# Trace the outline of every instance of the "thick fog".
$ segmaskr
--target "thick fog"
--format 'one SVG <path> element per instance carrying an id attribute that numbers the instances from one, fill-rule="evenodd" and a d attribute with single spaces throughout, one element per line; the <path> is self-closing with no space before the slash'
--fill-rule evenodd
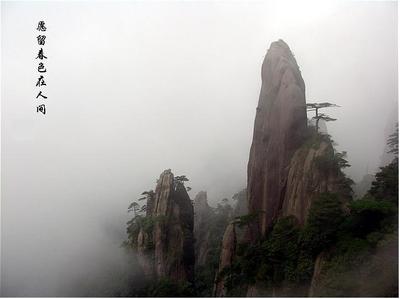
<path id="1" fill-rule="evenodd" d="M 262 2 L 229 1 L 101 2 L 1 2 L 2 102 L 1 295 L 68 295 L 85 286 L 104 285 L 109 271 L 122 271 L 128 264 L 119 247 L 125 236 L 125 224 L 128 219 L 127 206 L 145 190 L 154 188 L 156 180 L 164 169 L 171 168 L 175 175 L 187 175 L 191 198 L 200 190 L 206 190 L 212 204 L 246 187 L 246 171 L 261 80 L 261 65 L 270 43 L 280 38 L 286 42 L 294 53 L 306 84 L 306 97 L 309 102 L 329 101 L 342 106 L 324 111 L 338 120 L 327 124 L 338 150 L 346 150 L 351 167 L 347 172 L 357 182 L 368 171 L 373 172 L 380 165 L 387 134 L 391 133 L 397 118 L 397 2 L 266 1 Z M 36 113 L 38 66 L 37 24 L 41 19 L 46 22 L 45 67 L 47 115 Z"/>

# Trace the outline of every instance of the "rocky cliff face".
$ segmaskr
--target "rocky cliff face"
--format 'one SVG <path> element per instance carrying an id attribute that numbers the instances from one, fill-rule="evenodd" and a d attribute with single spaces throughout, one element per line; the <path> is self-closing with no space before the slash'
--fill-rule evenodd
<path id="1" fill-rule="evenodd" d="M 222 248 L 220 258 L 219 267 L 220 271 L 227 267 L 231 266 L 234 258 L 235 257 L 237 241 L 235 228 L 235 224 L 230 223 L 226 229 L 223 237 L 222 244 Z M 220 272 L 217 272 L 216 281 L 214 287 L 214 296 L 220 297 L 226 295 L 223 279 L 219 279 L 218 274 Z"/>
<path id="2" fill-rule="evenodd" d="M 154 260 L 153 239 L 153 232 L 146 231 L 143 229 L 141 229 L 138 234 L 137 239 L 137 256 L 138 262 L 142 269 L 144 274 L 147 279 L 152 279 L 155 277 L 154 264 L 152 261 Z"/>
<path id="3" fill-rule="evenodd" d="M 142 227 L 138 235 L 138 257 L 143 269 L 147 275 L 157 278 L 161 278 L 165 277 L 177 281 L 193 281 L 194 261 L 194 240 L 193 236 L 194 216 L 192 204 L 184 186 L 181 182 L 175 180 L 171 170 L 166 170 L 161 174 L 156 187 L 154 196 L 148 199 L 147 204 L 146 226 Z"/>
<path id="4" fill-rule="evenodd" d="M 319 194 L 326 192 L 338 192 L 338 173 L 336 169 L 332 169 L 323 166 L 321 162 L 325 159 L 332 159 L 334 155 L 334 150 L 330 142 L 324 141 L 319 141 L 312 145 L 306 144 L 296 151 L 291 160 L 289 165 L 281 212 L 282 216 L 294 215 L 302 226 L 305 222 L 313 199 Z"/>
<path id="5" fill-rule="evenodd" d="M 305 95 L 305 86 L 299 68 L 293 55 L 285 42 L 280 40 L 271 44 L 262 66 L 262 85 L 255 120 L 253 138 L 248 166 L 248 201 L 250 213 L 260 213 L 259 222 L 252 227 L 252 239 L 257 238 L 259 233 L 263 236 L 267 229 L 280 212 L 285 196 L 285 191 L 287 182 L 288 166 L 294 153 L 302 144 L 307 126 L 307 121 Z"/>
<path id="6" fill-rule="evenodd" d="M 205 264 L 207 257 L 209 249 L 210 227 L 210 219 L 212 216 L 213 211 L 208 204 L 207 197 L 207 193 L 204 191 L 200 191 L 196 196 L 194 200 L 194 214 L 195 212 L 194 221 L 195 250 L 196 266 L 200 266 Z"/>

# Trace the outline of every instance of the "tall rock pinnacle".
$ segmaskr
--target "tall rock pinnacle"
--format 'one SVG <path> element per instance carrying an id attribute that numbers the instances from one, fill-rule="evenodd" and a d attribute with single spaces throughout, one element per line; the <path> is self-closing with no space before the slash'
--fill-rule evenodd
<path id="1" fill-rule="evenodd" d="M 249 213 L 259 213 L 259 222 L 254 224 L 251 230 L 252 235 L 260 233 L 264 235 L 267 229 L 280 212 L 284 200 L 289 164 L 294 152 L 301 146 L 307 126 L 307 120 L 305 94 L 305 85 L 296 61 L 287 44 L 281 40 L 271 44 L 262 66 L 262 85 L 256 115 L 248 168 L 248 195 Z"/>
<path id="2" fill-rule="evenodd" d="M 172 172 L 168 169 L 161 174 L 155 190 L 154 196 L 149 198 L 147 202 L 147 217 L 149 224 L 147 230 L 143 227 L 138 234 L 138 255 L 139 261 L 146 275 L 151 277 L 162 278 L 168 278 L 177 281 L 193 281 L 194 269 L 194 239 L 193 235 L 194 217 L 193 206 L 182 182 L 176 181 Z"/>
<path id="3" fill-rule="evenodd" d="M 213 215 L 213 212 L 211 208 L 208 204 L 207 197 L 207 192 L 201 191 L 195 196 L 194 203 L 194 226 L 195 248 L 195 256 L 196 266 L 201 266 L 205 264 L 208 256 L 209 250 L 210 226 L 210 221 Z"/>

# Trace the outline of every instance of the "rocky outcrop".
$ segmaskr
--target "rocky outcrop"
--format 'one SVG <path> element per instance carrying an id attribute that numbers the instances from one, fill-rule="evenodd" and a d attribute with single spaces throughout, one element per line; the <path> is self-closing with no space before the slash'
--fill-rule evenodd
<path id="1" fill-rule="evenodd" d="M 323 164 L 325 160 L 329 161 L 333 159 L 334 155 L 334 150 L 330 142 L 324 141 L 317 141 L 313 144 L 306 144 L 296 151 L 289 165 L 289 169 L 284 192 L 284 198 L 282 206 L 282 216 L 294 215 L 302 226 L 305 222 L 313 199 L 320 194 L 326 192 L 338 192 L 338 171 L 334 168 L 325 167 Z"/>
<path id="2" fill-rule="evenodd" d="M 320 194 L 326 192 L 340 192 L 340 184 L 345 179 L 337 165 L 335 153 L 331 141 L 327 135 L 315 133 L 315 129 L 307 128 L 307 120 L 305 94 L 305 86 L 299 68 L 293 55 L 284 41 L 280 40 L 271 44 L 262 66 L 262 85 L 255 120 L 253 138 L 248 166 L 248 182 L 247 189 L 248 213 L 256 216 L 256 220 L 248 225 L 248 230 L 244 241 L 256 242 L 265 236 L 274 222 L 281 217 L 288 216 L 295 216 L 301 226 L 305 224 L 312 201 Z M 237 234 L 231 227 L 227 228 L 224 238 L 224 249 L 221 255 L 219 271 L 232 263 L 236 248 L 231 244 L 236 243 Z M 248 286 L 247 292 L 248 296 L 256 296 L 267 292 L 256 284 Z M 272 295 L 291 293 L 291 289 L 286 287 L 272 287 Z M 226 295 L 220 281 L 216 286 L 216 295 Z"/>
<path id="3" fill-rule="evenodd" d="M 316 132 L 314 127 L 307 128 L 307 119 L 305 95 L 305 86 L 299 68 L 293 55 L 284 41 L 280 40 L 271 44 L 262 66 L 262 85 L 255 120 L 253 138 L 248 166 L 248 175 L 247 196 L 249 216 L 255 216 L 256 220 L 249 223 L 246 235 L 241 241 L 255 243 L 264 238 L 274 222 L 281 217 L 294 216 L 300 225 L 305 224 L 312 201 L 317 198 L 319 194 L 327 192 L 338 193 L 340 198 L 344 198 L 347 191 L 346 186 L 347 181 L 340 168 L 339 162 L 342 156 L 336 155 L 329 136 L 325 134 Z M 223 248 L 220 259 L 219 274 L 226 267 L 231 265 L 235 256 L 237 233 L 232 223 L 226 230 L 223 242 Z M 268 291 L 261 286 L 256 284 L 247 286 L 247 296 L 257 296 L 268 294 L 275 296 L 284 296 L 293 292 L 307 293 L 307 286 L 285 286 L 274 286 Z M 221 280 L 216 282 L 215 291 L 216 296 L 226 295 Z"/>
<path id="4" fill-rule="evenodd" d="M 196 266 L 200 266 L 205 264 L 208 254 L 209 249 L 210 229 L 210 220 L 212 216 L 213 212 L 208 204 L 207 197 L 207 192 L 201 191 L 195 196 L 194 203 L 194 225 L 195 247 L 195 256 Z"/>
<path id="5" fill-rule="evenodd" d="M 237 241 L 235 228 L 235 224 L 231 223 L 227 227 L 224 234 L 222 242 L 222 248 L 220 257 L 219 268 L 219 272 L 217 272 L 216 279 L 214 287 L 214 296 L 220 297 L 226 295 L 226 291 L 224 286 L 224 282 L 223 278 L 218 274 L 226 268 L 231 266 L 233 262 L 234 257 L 235 257 Z"/>
<path id="6" fill-rule="evenodd" d="M 190 199 L 182 182 L 175 180 L 174 176 L 170 170 L 165 170 L 160 176 L 155 191 L 154 195 L 147 199 L 148 208 L 146 217 L 138 235 L 137 248 L 139 260 L 145 273 L 158 279 L 166 277 L 175 281 L 193 281 L 194 263 L 194 246 L 193 229 L 194 223 L 193 207 Z"/>
<path id="7" fill-rule="evenodd" d="M 259 222 L 253 225 L 251 230 L 252 240 L 258 238 L 259 234 L 264 235 L 268 228 L 280 212 L 285 196 L 289 163 L 294 153 L 303 143 L 307 125 L 305 94 L 305 86 L 299 68 L 293 55 L 285 42 L 280 40 L 271 44 L 262 66 L 262 85 L 255 120 L 253 138 L 248 166 L 248 204 L 250 213 L 259 213 Z"/>
<path id="8" fill-rule="evenodd" d="M 239 192 L 235 194 L 232 198 L 236 201 L 236 203 L 234 207 L 233 214 L 234 217 L 242 216 L 248 214 L 247 192 L 247 191 L 248 190 L 244 189 Z"/>
<path id="9" fill-rule="evenodd" d="M 144 274 L 147 279 L 153 279 L 155 274 L 154 269 L 154 263 L 152 262 L 154 258 L 153 243 L 153 232 L 147 232 L 143 229 L 141 229 L 138 234 L 137 239 L 137 256 L 138 262 L 142 269 Z"/>
<path id="10" fill-rule="evenodd" d="M 247 195 L 247 191 L 248 190 L 244 189 L 237 193 L 232 197 L 236 203 L 233 210 L 233 218 L 235 218 L 243 216 L 248 214 L 249 213 L 248 208 Z M 246 235 L 247 227 L 245 226 L 236 226 L 235 230 L 236 234 L 237 243 L 246 242 Z"/>
<path id="11" fill-rule="evenodd" d="M 309 290 L 308 296 L 310 297 L 314 297 L 317 288 L 321 279 L 321 274 L 326 254 L 323 252 L 321 253 L 320 253 L 316 259 L 314 266 L 314 270 Z"/>

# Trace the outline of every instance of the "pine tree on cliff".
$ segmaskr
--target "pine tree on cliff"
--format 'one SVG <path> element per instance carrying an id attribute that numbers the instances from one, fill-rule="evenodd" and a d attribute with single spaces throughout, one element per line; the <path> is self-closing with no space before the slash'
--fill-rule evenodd
<path id="1" fill-rule="evenodd" d="M 398 135 L 399 137 L 398 128 L 398 122 L 396 125 L 396 131 L 392 134 L 389 137 L 387 143 L 389 147 L 390 151 L 389 149 L 388 153 L 393 153 L 397 158 L 398 154 Z"/>
<path id="2" fill-rule="evenodd" d="M 330 121 L 334 121 L 337 119 L 332 118 L 325 114 L 321 113 L 319 113 L 319 109 L 331 107 L 339 107 L 338 105 L 327 102 L 322 102 L 324 103 L 310 103 L 306 104 L 307 106 L 307 111 L 315 111 L 315 115 L 313 118 L 316 122 L 316 130 L 318 133 L 319 127 L 319 122 L 321 119 L 327 122 Z"/>
<path id="3" fill-rule="evenodd" d="M 129 205 L 128 210 L 128 212 L 132 212 L 132 211 L 134 212 L 134 216 L 136 217 L 139 211 L 140 207 L 138 203 L 137 202 L 133 202 Z"/>
<path id="4" fill-rule="evenodd" d="M 376 198 L 385 200 L 393 202 L 398 205 L 398 124 L 396 124 L 396 131 L 389 136 L 387 143 L 389 147 L 389 153 L 394 153 L 395 157 L 391 163 L 385 166 L 380 168 L 382 170 L 375 175 L 375 181 L 373 181 L 369 194 Z"/>

